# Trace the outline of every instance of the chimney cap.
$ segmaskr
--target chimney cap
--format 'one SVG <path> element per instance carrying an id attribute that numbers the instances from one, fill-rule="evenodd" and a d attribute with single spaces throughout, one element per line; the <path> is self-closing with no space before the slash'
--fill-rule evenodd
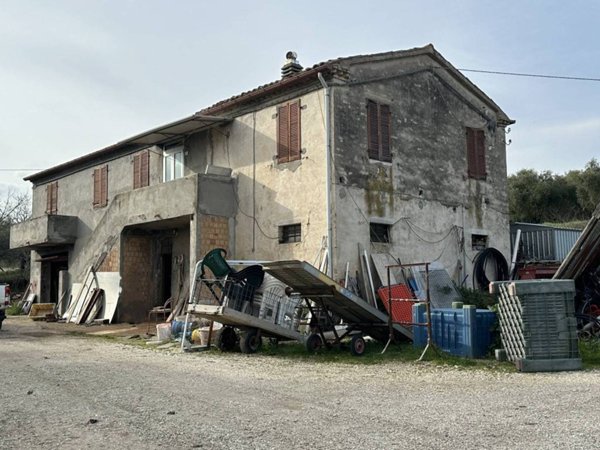
<path id="1" fill-rule="evenodd" d="M 300 72 L 304 69 L 297 60 L 297 53 L 293 51 L 288 51 L 286 54 L 286 60 L 281 70 L 282 78 L 285 78 Z"/>

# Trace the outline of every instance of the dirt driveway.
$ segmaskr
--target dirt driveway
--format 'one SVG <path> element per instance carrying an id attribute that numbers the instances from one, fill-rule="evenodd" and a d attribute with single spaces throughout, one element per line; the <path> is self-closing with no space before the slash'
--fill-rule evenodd
<path id="1" fill-rule="evenodd" d="M 4 387 L 0 395 L 0 449 L 23 448 L 126 448 L 130 449 L 167 448 L 347 449 L 354 448 L 597 448 L 600 444 L 597 426 L 600 421 L 600 372 L 541 374 L 500 373 L 405 363 L 389 363 L 370 366 L 299 361 L 256 355 L 207 353 L 195 354 L 150 350 L 95 338 L 62 335 L 23 318 L 8 318 L 0 334 L 0 378 Z"/>

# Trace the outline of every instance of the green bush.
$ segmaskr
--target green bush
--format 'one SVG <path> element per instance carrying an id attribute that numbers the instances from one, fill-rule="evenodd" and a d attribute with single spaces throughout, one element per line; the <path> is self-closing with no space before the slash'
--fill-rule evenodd
<path id="1" fill-rule="evenodd" d="M 475 305 L 479 309 L 489 309 L 496 310 L 493 308 L 496 303 L 496 298 L 490 293 L 468 288 L 463 287 L 459 287 L 458 289 L 461 296 L 464 304 Z"/>
<path id="2" fill-rule="evenodd" d="M 11 292 L 14 294 L 15 293 L 23 292 L 27 287 L 29 283 L 29 272 L 25 270 L 15 269 L 10 270 L 0 270 L 0 284 L 9 284 L 11 288 Z"/>

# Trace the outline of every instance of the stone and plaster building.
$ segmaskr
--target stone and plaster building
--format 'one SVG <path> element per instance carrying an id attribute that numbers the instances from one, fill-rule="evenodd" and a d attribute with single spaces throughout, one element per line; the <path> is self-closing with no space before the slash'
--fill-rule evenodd
<path id="1" fill-rule="evenodd" d="M 195 264 L 210 248 L 225 247 L 231 258 L 258 260 L 302 259 L 312 263 L 325 247 L 330 255 L 327 269 L 336 280 L 344 277 L 347 262 L 353 275 L 359 266 L 358 243 L 372 252 L 388 253 L 406 263 L 438 260 L 456 281 L 471 285 L 472 259 L 481 247 L 496 247 L 507 257 L 509 251 L 505 127 L 514 122 L 486 95 L 429 45 L 423 48 L 335 59 L 304 70 L 290 51 L 281 79 L 218 103 L 181 120 L 150 130 L 111 146 L 27 177 L 33 186 L 33 219 L 11 228 L 11 248 L 31 247 L 31 280 L 41 301 L 57 301 L 59 272 L 68 271 L 68 283 L 80 282 L 89 266 L 96 264 L 100 271 L 120 272 L 122 292 L 116 319 L 130 322 L 142 319 L 146 311 L 171 296 L 184 295 Z"/>

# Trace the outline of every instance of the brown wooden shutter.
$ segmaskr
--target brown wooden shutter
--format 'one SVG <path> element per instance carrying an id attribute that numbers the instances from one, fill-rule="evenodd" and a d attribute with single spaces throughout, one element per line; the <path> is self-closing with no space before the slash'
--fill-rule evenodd
<path id="1" fill-rule="evenodd" d="M 96 206 L 100 206 L 101 194 L 101 169 L 96 169 L 94 170 L 93 179 L 93 206 L 98 207 Z"/>
<path id="2" fill-rule="evenodd" d="M 368 99 L 367 104 L 367 123 L 368 145 L 368 154 L 369 158 L 374 159 L 379 159 L 379 122 L 378 105 L 374 102 Z"/>
<path id="3" fill-rule="evenodd" d="M 133 166 L 133 189 L 149 186 L 149 152 L 150 151 L 146 150 L 142 152 L 134 155 Z"/>
<path id="4" fill-rule="evenodd" d="M 380 142 L 381 148 L 380 159 L 383 161 L 391 162 L 390 139 L 390 124 L 391 118 L 390 109 L 389 105 L 379 105 L 379 113 L 380 135 Z"/>
<path id="5" fill-rule="evenodd" d="M 51 184 L 51 214 L 57 214 L 58 208 L 57 209 L 58 197 L 58 182 L 55 182 Z"/>
<path id="6" fill-rule="evenodd" d="M 46 214 L 51 214 L 52 206 L 52 202 L 51 198 L 52 194 L 52 189 L 51 184 L 50 184 L 46 185 L 47 204 L 46 209 Z"/>
<path id="7" fill-rule="evenodd" d="M 467 153 L 468 173 L 468 177 L 475 177 L 477 172 L 476 171 L 477 162 L 476 153 L 476 134 L 474 129 L 470 128 L 466 128 Z"/>
<path id="8" fill-rule="evenodd" d="M 134 154 L 133 165 L 133 189 L 137 189 L 141 187 L 142 187 L 141 180 L 141 154 L 136 154 L 135 156 Z"/>
<path id="9" fill-rule="evenodd" d="M 140 171 L 140 187 L 145 187 L 149 186 L 149 159 L 150 155 L 148 150 L 146 150 L 141 154 Z"/>
<path id="10" fill-rule="evenodd" d="M 101 201 L 100 206 L 106 206 L 108 203 L 108 167 L 106 164 L 105 166 L 101 168 Z"/>
<path id="11" fill-rule="evenodd" d="M 285 105 L 278 108 L 278 133 L 277 131 L 278 147 L 277 156 L 278 162 L 289 162 L 289 129 L 289 105 Z"/>
<path id="12" fill-rule="evenodd" d="M 58 197 L 58 182 L 51 182 L 46 187 L 47 203 L 46 210 L 46 214 L 50 215 L 57 214 L 58 208 L 57 209 Z"/>
<path id="13" fill-rule="evenodd" d="M 301 156 L 301 111 L 300 102 L 299 100 L 289 105 L 289 128 L 290 132 L 289 145 L 289 161 L 298 160 Z"/>
<path id="14" fill-rule="evenodd" d="M 475 154 L 476 161 L 477 172 L 476 174 L 477 178 L 484 179 L 486 178 L 486 170 L 485 147 L 485 135 L 483 130 L 476 130 L 476 156 Z"/>

